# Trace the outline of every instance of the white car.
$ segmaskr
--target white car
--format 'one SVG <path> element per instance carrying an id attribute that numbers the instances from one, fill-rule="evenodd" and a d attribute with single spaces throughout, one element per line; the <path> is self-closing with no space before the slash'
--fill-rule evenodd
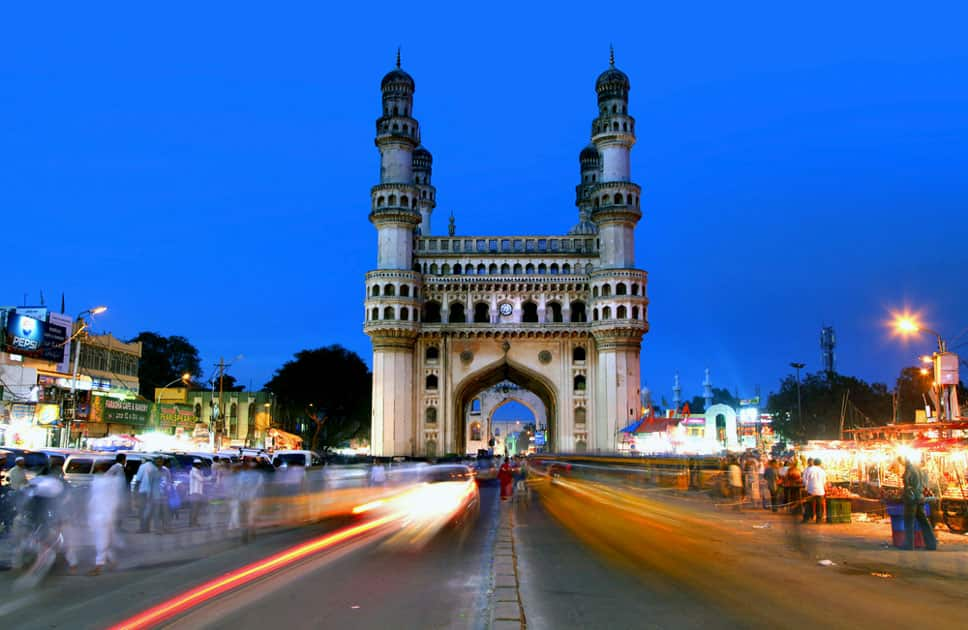
<path id="1" fill-rule="evenodd" d="M 312 451 L 306 450 L 276 450 L 272 455 L 272 464 L 278 468 L 283 465 L 288 466 L 296 465 L 305 467 L 305 468 L 322 466 L 323 462 L 319 455 Z"/>

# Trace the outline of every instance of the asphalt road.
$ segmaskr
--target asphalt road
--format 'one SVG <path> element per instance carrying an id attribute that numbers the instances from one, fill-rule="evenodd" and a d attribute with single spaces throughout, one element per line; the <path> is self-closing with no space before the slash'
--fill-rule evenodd
<path id="1" fill-rule="evenodd" d="M 426 547 L 411 550 L 387 549 L 388 531 L 378 529 L 321 551 L 198 605 L 165 622 L 171 628 L 295 629 L 308 628 L 447 628 L 482 630 L 490 626 L 491 565 L 501 516 L 514 509 L 516 564 L 521 602 L 528 628 L 609 628 L 879 627 L 930 619 L 932 627 L 959 627 L 966 602 L 960 586 L 930 578 L 881 580 L 863 572 L 855 576 L 816 566 L 816 561 L 787 549 L 789 542 L 778 538 L 775 547 L 766 547 L 749 536 L 733 535 L 723 522 L 711 523 L 686 507 L 660 503 L 627 503 L 624 515 L 553 489 L 525 504 L 499 506 L 496 486 L 483 486 L 480 518 L 463 529 L 441 533 Z M 226 548 L 193 561 L 151 566 L 95 577 L 54 575 L 42 587 L 28 593 L 8 593 L 0 599 L 0 622 L 11 628 L 105 628 L 200 584 L 346 525 L 343 521 L 259 537 L 253 545 Z M 9 588 L 9 577 L 0 576 L 0 590 Z"/>

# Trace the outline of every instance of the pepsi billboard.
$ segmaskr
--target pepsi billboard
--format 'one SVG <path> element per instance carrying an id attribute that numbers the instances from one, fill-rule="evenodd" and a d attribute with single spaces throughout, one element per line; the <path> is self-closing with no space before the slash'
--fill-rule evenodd
<path id="1" fill-rule="evenodd" d="M 46 328 L 45 322 L 16 312 L 7 312 L 4 345 L 7 352 L 35 357 L 41 356 L 44 343 Z"/>

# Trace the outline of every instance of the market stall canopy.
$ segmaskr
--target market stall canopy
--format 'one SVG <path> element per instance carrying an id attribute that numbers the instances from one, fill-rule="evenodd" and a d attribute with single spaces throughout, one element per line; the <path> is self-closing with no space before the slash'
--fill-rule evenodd
<path id="1" fill-rule="evenodd" d="M 680 422 L 680 418 L 646 418 L 641 421 L 634 431 L 636 433 L 657 433 L 666 431 L 677 426 Z"/>
<path id="2" fill-rule="evenodd" d="M 303 440 L 300 436 L 286 432 L 280 429 L 273 428 L 268 431 L 268 435 L 272 438 L 276 449 L 291 450 L 296 450 L 301 449 Z"/>

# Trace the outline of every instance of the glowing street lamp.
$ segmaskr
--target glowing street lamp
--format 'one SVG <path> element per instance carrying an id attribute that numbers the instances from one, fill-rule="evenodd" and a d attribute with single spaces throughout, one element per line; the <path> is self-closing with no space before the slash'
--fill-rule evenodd
<path id="1" fill-rule="evenodd" d="M 916 334 L 922 332 L 928 333 L 934 335 L 937 339 L 939 353 L 946 353 L 946 345 L 940 333 L 925 327 L 912 315 L 897 315 L 894 320 L 894 327 L 900 334 L 905 335 Z"/>
<path id="2" fill-rule="evenodd" d="M 931 388 L 937 391 L 939 412 L 939 416 L 949 421 L 953 419 L 959 408 L 957 398 L 958 368 L 958 357 L 953 353 L 948 352 L 946 342 L 938 332 L 922 325 L 914 315 L 908 314 L 896 314 L 892 325 L 898 333 L 904 336 L 924 332 L 935 336 L 937 340 L 938 351 L 931 356 L 923 356 L 919 359 L 926 364 L 932 364 L 934 368 L 934 381 Z M 922 375 L 927 375 L 927 368 L 920 370 Z"/>
<path id="3" fill-rule="evenodd" d="M 180 382 L 187 386 L 191 380 L 191 373 L 185 372 L 178 378 L 165 385 L 159 389 L 156 390 L 155 395 L 155 402 L 162 402 L 161 398 L 165 389 L 176 383 Z"/>

